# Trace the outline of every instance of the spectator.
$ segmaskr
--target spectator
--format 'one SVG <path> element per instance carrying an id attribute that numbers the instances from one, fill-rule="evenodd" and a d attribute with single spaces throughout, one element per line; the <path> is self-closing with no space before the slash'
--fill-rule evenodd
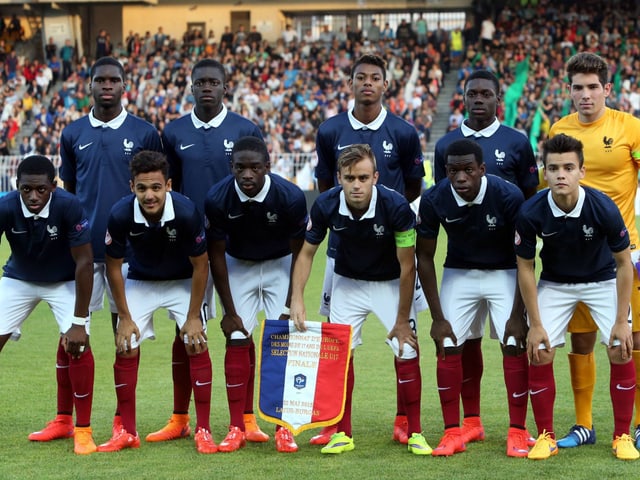
<path id="1" fill-rule="evenodd" d="M 45 46 L 45 58 L 48 62 L 49 61 L 57 54 L 57 46 L 54 41 L 53 37 L 50 37 L 47 44 Z"/>
<path id="2" fill-rule="evenodd" d="M 60 57 L 62 61 L 62 79 L 65 80 L 69 77 L 72 71 L 73 67 L 73 61 L 75 50 L 71 43 L 71 39 L 66 39 L 64 45 L 60 51 Z"/>
<path id="3" fill-rule="evenodd" d="M 108 55 L 107 32 L 105 29 L 101 29 L 96 39 L 96 46 L 95 55 L 96 59 L 103 57 Z"/>

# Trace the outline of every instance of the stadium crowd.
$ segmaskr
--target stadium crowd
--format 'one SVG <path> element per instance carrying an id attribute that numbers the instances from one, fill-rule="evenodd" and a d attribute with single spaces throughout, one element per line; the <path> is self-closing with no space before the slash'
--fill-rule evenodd
<path id="1" fill-rule="evenodd" d="M 462 96 L 464 80 L 474 69 L 487 68 L 499 76 L 503 97 L 515 81 L 517 64 L 528 58 L 528 76 L 516 104 L 515 127 L 529 134 L 536 111 L 542 112 L 539 141 L 543 141 L 551 124 L 572 109 L 564 83 L 563 63 L 576 51 L 592 51 L 609 60 L 615 87 L 609 105 L 639 116 L 640 26 L 637 15 L 623 15 L 637 8 L 633 1 L 611 2 L 541 2 L 508 2 L 504 9 L 474 25 L 469 20 L 463 28 L 450 31 L 438 28 L 421 36 L 419 26 L 402 22 L 395 33 L 388 25 L 381 29 L 375 22 L 363 32 L 348 29 L 332 33 L 327 26 L 316 37 L 308 30 L 299 38 L 292 28 L 285 29 L 276 43 L 268 43 L 254 26 L 247 32 L 243 27 L 233 34 L 228 27 L 218 39 L 211 30 L 205 39 L 200 31 L 185 32 L 182 38 L 171 38 L 159 26 L 155 34 L 132 32 L 114 46 L 105 30 L 96 38 L 97 55 L 113 54 L 125 65 L 127 77 L 126 110 L 150 121 L 161 133 L 167 123 L 193 109 L 189 75 L 191 66 L 202 57 L 220 58 L 228 71 L 227 106 L 255 122 L 260 128 L 272 153 L 312 153 L 315 148 L 315 131 L 322 121 L 349 108 L 348 72 L 353 59 L 367 52 L 382 54 L 389 61 L 390 85 L 385 95 L 388 109 L 413 123 L 419 132 L 426 152 L 430 147 L 430 128 L 435 114 L 449 115 L 450 129 L 456 128 L 465 114 Z M 0 43 L 0 57 L 5 64 L 2 79 L 0 154 L 36 152 L 55 156 L 58 152 L 60 134 L 65 125 L 87 113 L 90 107 L 87 77 L 92 59 L 76 56 L 69 41 L 59 48 L 50 39 L 45 48 L 45 62 L 16 58 L 15 50 L 5 53 L 3 39 Z M 446 74 L 457 75 L 457 88 L 450 102 L 450 112 L 437 112 L 436 102 Z M 33 130 L 29 139 L 18 142 L 23 126 Z M 504 120 L 504 108 L 498 114 Z"/>

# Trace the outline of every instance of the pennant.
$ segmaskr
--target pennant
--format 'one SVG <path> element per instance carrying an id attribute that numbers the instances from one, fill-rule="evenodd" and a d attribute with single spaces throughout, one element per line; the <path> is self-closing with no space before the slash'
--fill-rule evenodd
<path id="1" fill-rule="evenodd" d="M 262 418 L 268 421 L 288 428 L 294 435 L 307 429 L 335 424 L 342 418 L 344 411 L 347 372 L 351 351 L 351 326 L 317 322 L 306 322 L 307 332 L 296 331 L 293 321 L 277 320 L 265 320 L 262 325 L 260 346 L 258 383 L 259 413 Z"/>

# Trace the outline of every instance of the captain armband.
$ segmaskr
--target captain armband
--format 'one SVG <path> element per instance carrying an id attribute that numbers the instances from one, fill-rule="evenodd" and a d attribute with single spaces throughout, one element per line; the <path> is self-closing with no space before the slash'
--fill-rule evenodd
<path id="1" fill-rule="evenodd" d="M 407 247 L 411 247 L 415 246 L 416 240 L 416 233 L 415 229 L 411 229 L 406 231 L 400 232 L 394 232 L 396 246 L 400 248 Z"/>

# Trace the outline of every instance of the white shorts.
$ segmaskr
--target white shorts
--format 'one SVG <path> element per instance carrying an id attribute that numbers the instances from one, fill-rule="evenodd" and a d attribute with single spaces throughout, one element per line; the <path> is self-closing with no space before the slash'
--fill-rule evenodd
<path id="1" fill-rule="evenodd" d="M 388 334 L 394 326 L 397 316 L 400 287 L 399 279 L 384 281 L 370 281 L 353 279 L 334 274 L 331 308 L 331 322 L 337 324 L 345 324 L 353 326 L 352 339 L 352 349 L 362 344 L 362 327 L 369 313 L 373 313 L 379 317 Z M 417 357 L 417 353 L 412 347 L 404 345 L 402 359 L 411 359 Z M 410 313 L 411 328 L 417 333 L 415 309 L 412 305 Z M 395 355 L 399 356 L 397 342 L 388 341 Z"/>
<path id="2" fill-rule="evenodd" d="M 215 288 L 213 278 L 210 269 L 209 270 L 206 287 L 205 291 L 203 303 L 203 312 L 205 316 L 205 321 L 215 318 L 216 314 L 215 292 Z M 169 311 L 169 320 L 176 320 Z"/>
<path id="3" fill-rule="evenodd" d="M 326 261 L 321 300 L 320 305 L 319 314 L 328 318 L 331 308 L 331 293 L 333 285 L 333 281 L 335 266 L 335 258 L 326 256 Z M 417 313 L 427 310 L 428 306 L 418 275 L 416 275 L 416 281 L 414 293 L 414 307 Z"/>
<path id="4" fill-rule="evenodd" d="M 267 319 L 278 319 L 282 313 L 285 305 L 290 279 L 290 273 L 292 254 L 280 258 L 256 262 L 238 259 L 226 254 L 229 286 L 231 290 L 236 311 L 242 320 L 245 328 L 250 334 L 254 331 L 258 324 L 257 313 L 264 309 Z M 232 333 L 231 339 L 242 339 L 247 338 L 240 332 L 236 331 Z"/>
<path id="5" fill-rule="evenodd" d="M 538 304 L 541 320 L 550 342 L 551 347 L 562 347 L 565 343 L 565 336 L 569 322 L 579 302 L 583 302 L 588 309 L 601 334 L 601 343 L 608 344 L 612 328 L 614 324 L 617 312 L 617 300 L 616 279 L 607 280 L 598 282 L 567 284 L 540 280 L 538 284 Z M 620 345 L 620 341 L 614 340 L 614 346 Z M 545 348 L 542 344 L 539 348 Z"/>
<path id="6" fill-rule="evenodd" d="M 140 338 L 136 340 L 135 335 L 131 341 L 131 348 L 137 348 L 145 339 L 155 339 L 155 333 L 153 325 L 153 313 L 160 308 L 164 308 L 168 310 L 170 318 L 175 320 L 179 328 L 182 328 L 186 321 L 191 297 L 191 278 L 178 280 L 156 281 L 125 279 L 125 293 L 131 317 L 140 331 Z M 199 312 L 206 332 L 206 324 L 204 317 L 203 306 Z"/>
<path id="7" fill-rule="evenodd" d="M 97 262 L 93 264 L 94 275 L 93 276 L 93 289 L 89 309 L 90 313 L 101 310 L 103 309 L 105 292 L 109 303 L 110 312 L 115 313 L 117 312 L 117 308 L 107 280 L 106 269 L 106 263 L 102 262 Z M 122 276 L 126 279 L 128 271 L 128 263 L 122 263 Z"/>
<path id="8" fill-rule="evenodd" d="M 517 269 L 499 270 L 460 269 L 444 268 L 441 284 L 440 300 L 444 316 L 450 323 L 457 340 L 457 346 L 462 345 L 466 340 L 482 337 L 488 312 L 492 323 L 492 331 L 496 338 L 502 342 L 506 325 L 512 310 L 516 285 L 517 275 Z M 454 347 L 453 342 L 447 337 L 444 342 L 444 347 Z"/>
<path id="9" fill-rule="evenodd" d="M 61 334 L 65 333 L 72 325 L 71 321 L 74 316 L 76 291 L 75 290 L 75 281 L 48 283 L 42 283 L 28 282 L 2 276 L 0 280 L 0 304 L 2 308 L 2 314 L 0 320 L 0 335 L 12 334 L 11 340 L 18 340 L 21 334 L 20 327 L 31 313 L 40 301 L 47 302 L 57 322 Z M 84 328 L 88 335 L 90 328 L 88 321 Z"/>

